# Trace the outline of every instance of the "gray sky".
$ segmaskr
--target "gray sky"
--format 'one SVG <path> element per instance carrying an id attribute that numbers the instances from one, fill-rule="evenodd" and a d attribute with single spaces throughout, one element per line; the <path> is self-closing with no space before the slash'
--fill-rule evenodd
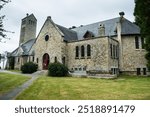
<path id="1" fill-rule="evenodd" d="M 4 23 L 6 29 L 10 31 L 14 31 L 16 33 L 12 34 L 8 34 L 8 37 L 12 38 L 10 39 L 12 40 L 7 40 L 6 43 L 0 43 L 0 53 L 6 51 L 12 52 L 12 51 L 18 47 L 19 43 L 20 29 L 21 19 L 25 17 L 27 13 L 31 14 L 32 13 L 34 14 L 38 22 L 37 33 L 38 35 L 39 31 L 47 17 L 47 16 L 51 16 L 53 21 L 58 24 L 67 27 L 84 25 L 117 17 L 118 17 L 120 11 L 124 11 L 125 13 L 125 18 L 129 19 L 130 21 L 134 21 L 134 15 L 133 17 L 134 7 L 134 0 L 12 0 L 12 2 L 8 4 L 2 9 L 0 14 L 5 14 L 6 16 Z"/>

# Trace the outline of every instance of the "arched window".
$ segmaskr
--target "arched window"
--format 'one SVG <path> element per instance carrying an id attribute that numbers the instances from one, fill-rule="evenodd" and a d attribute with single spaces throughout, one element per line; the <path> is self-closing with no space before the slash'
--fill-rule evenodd
<path id="1" fill-rule="evenodd" d="M 76 53 L 75 57 L 78 58 L 79 58 L 79 48 L 80 47 L 76 46 Z"/>
<path id="2" fill-rule="evenodd" d="M 84 58 L 85 54 L 85 50 L 83 44 L 81 47 L 81 58 Z"/>
<path id="3" fill-rule="evenodd" d="M 87 57 L 91 57 L 91 46 L 89 45 L 87 45 Z"/>

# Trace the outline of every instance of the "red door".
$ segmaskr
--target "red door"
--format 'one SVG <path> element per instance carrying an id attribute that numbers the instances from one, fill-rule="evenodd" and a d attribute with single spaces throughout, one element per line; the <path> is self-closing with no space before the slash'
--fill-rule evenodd
<path id="1" fill-rule="evenodd" d="M 43 55 L 43 69 L 46 70 L 48 69 L 49 61 L 49 55 L 47 53 Z"/>

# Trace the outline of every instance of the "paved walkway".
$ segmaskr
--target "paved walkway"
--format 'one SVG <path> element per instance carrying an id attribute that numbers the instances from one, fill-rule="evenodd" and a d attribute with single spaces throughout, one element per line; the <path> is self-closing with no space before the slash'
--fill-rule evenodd
<path id="1" fill-rule="evenodd" d="M 0 100 L 11 100 L 15 99 L 16 96 L 31 85 L 33 82 L 33 81 L 37 79 L 38 77 L 42 72 L 43 71 L 38 71 L 32 74 L 24 74 L 13 72 L 8 71 L 4 70 L 0 70 L 0 72 L 12 74 L 18 74 L 26 76 L 30 76 L 33 77 L 29 80 L 25 82 L 25 83 L 20 86 L 5 94 L 1 96 L 0 95 Z"/>

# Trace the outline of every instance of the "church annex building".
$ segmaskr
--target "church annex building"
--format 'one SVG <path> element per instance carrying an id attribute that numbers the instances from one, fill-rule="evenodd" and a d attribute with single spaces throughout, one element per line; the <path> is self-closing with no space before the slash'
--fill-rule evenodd
<path id="1" fill-rule="evenodd" d="M 64 64 L 68 67 L 71 72 L 78 72 L 87 74 L 93 72 L 91 73 L 108 74 L 116 74 L 123 73 L 121 74 L 143 75 L 147 75 L 146 61 L 145 57 L 146 51 L 144 48 L 144 38 L 141 38 L 140 33 L 140 28 L 136 25 L 128 20 L 129 19 L 124 18 L 124 14 L 125 13 L 121 12 L 119 17 L 103 21 L 102 21 L 87 25 L 82 25 L 78 27 L 73 26 L 70 28 L 66 28 L 53 22 L 52 17 L 48 16 L 40 31 L 36 37 L 37 20 L 33 14 L 29 15 L 22 19 L 19 47 L 15 50 L 8 56 L 8 60 L 7 67 L 10 67 L 10 62 L 12 66 L 12 60 L 14 69 L 20 69 L 23 64 L 30 61 L 38 64 L 38 70 L 47 70 L 49 63 L 58 62 Z"/>

